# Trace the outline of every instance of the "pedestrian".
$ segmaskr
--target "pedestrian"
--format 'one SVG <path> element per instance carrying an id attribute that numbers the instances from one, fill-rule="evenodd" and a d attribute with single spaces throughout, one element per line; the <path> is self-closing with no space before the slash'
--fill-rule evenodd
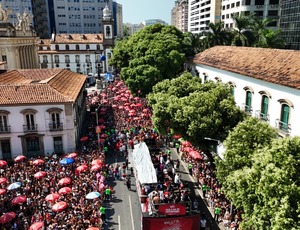
<path id="1" fill-rule="evenodd" d="M 176 142 L 175 146 L 178 154 L 179 154 L 180 143 L 178 142 Z"/>
<path id="2" fill-rule="evenodd" d="M 203 214 L 200 220 L 200 230 L 205 230 L 207 226 L 207 222 L 204 215 Z"/>
<path id="3" fill-rule="evenodd" d="M 131 181 L 130 177 L 128 177 L 126 183 L 126 185 L 129 191 L 131 191 Z"/>
<path id="4" fill-rule="evenodd" d="M 193 164 L 190 162 L 188 165 L 189 174 L 192 175 Z"/>
<path id="5" fill-rule="evenodd" d="M 111 190 L 109 186 L 105 189 L 105 199 L 110 201 L 111 199 Z"/>
<path id="6" fill-rule="evenodd" d="M 217 205 L 216 204 L 214 211 L 214 218 L 217 223 L 219 220 L 219 216 L 221 212 L 221 208 Z"/>
<path id="7" fill-rule="evenodd" d="M 204 198 L 206 198 L 206 195 L 207 187 L 205 183 L 205 181 L 202 186 L 203 199 Z"/>
<path id="8" fill-rule="evenodd" d="M 100 208 L 100 213 L 102 222 L 105 223 L 106 223 L 106 208 L 102 205 Z"/>

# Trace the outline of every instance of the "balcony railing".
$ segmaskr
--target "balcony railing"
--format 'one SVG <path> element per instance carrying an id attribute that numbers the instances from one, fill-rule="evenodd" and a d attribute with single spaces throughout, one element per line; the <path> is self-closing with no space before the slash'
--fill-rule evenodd
<path id="1" fill-rule="evenodd" d="M 35 125 L 23 125 L 23 129 L 25 133 L 33 132 L 37 132 L 37 124 Z"/>
<path id="2" fill-rule="evenodd" d="M 1 125 L 0 128 L 0 133 L 10 133 L 11 132 L 11 128 L 10 125 Z"/>
<path id="3" fill-rule="evenodd" d="M 253 106 L 249 106 L 245 104 L 242 104 L 242 110 L 243 110 L 250 115 L 252 115 L 252 110 L 253 112 L 252 107 Z"/>
<path id="4" fill-rule="evenodd" d="M 49 125 L 49 130 L 52 131 L 59 131 L 63 130 L 63 123 L 61 122 L 50 122 Z"/>
<path id="5" fill-rule="evenodd" d="M 269 114 L 260 113 L 262 112 L 260 110 L 256 110 L 255 113 L 255 117 L 261 120 L 269 122 Z"/>
<path id="6" fill-rule="evenodd" d="M 291 131 L 291 125 L 284 122 L 280 121 L 280 119 L 276 119 L 275 124 L 276 128 L 277 128 L 283 133 L 287 135 L 289 135 Z"/>

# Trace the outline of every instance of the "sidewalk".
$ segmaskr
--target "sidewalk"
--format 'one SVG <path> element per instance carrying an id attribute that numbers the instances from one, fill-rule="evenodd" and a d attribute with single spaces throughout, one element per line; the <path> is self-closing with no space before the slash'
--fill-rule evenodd
<path id="1" fill-rule="evenodd" d="M 171 152 L 171 156 L 174 160 L 179 159 L 180 161 L 180 170 L 179 168 L 180 175 L 182 180 L 187 181 L 190 185 L 192 191 L 193 188 L 194 192 L 193 196 L 191 196 L 192 201 L 197 200 L 199 204 L 200 213 L 205 215 L 208 222 L 208 225 L 209 229 L 214 230 L 226 230 L 226 229 L 222 222 L 217 223 L 213 218 L 214 214 L 214 210 L 210 207 L 207 205 L 207 201 L 205 197 L 204 199 L 203 196 L 202 192 L 197 184 L 197 183 L 193 176 L 192 176 L 188 173 L 188 169 L 187 165 L 183 160 L 182 162 L 181 157 L 177 152 L 176 148 L 170 148 Z"/>

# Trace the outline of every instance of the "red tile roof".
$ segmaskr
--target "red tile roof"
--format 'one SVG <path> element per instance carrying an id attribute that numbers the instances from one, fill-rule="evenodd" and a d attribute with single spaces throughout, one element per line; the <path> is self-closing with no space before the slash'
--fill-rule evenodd
<path id="1" fill-rule="evenodd" d="M 45 46 L 49 46 L 51 43 L 58 44 L 78 44 L 82 43 L 85 44 L 89 44 L 94 43 L 92 44 L 98 43 L 102 43 L 103 41 L 103 34 L 56 34 L 55 37 L 54 41 L 51 41 L 51 39 L 41 39 L 39 45 Z"/>
<path id="2" fill-rule="evenodd" d="M 198 54 L 193 57 L 192 61 L 197 64 L 201 64 L 247 76 L 277 84 L 287 86 L 293 88 L 300 89 L 300 51 L 262 48 L 226 46 L 215 46 Z"/>
<path id="3" fill-rule="evenodd" d="M 80 93 L 85 84 L 86 76 L 62 69 L 33 69 L 29 70 L 15 70 L 9 71 L 0 75 L 0 105 L 29 104 L 59 103 L 74 102 Z"/>

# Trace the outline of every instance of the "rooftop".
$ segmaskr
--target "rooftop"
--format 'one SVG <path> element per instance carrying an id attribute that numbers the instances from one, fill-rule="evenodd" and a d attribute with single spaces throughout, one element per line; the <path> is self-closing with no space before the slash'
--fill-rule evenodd
<path id="1" fill-rule="evenodd" d="M 192 61 L 197 64 L 201 64 L 247 76 L 276 84 L 298 89 L 300 89 L 300 51 L 262 48 L 244 47 L 228 46 L 216 46 L 199 53 L 193 57 Z"/>

